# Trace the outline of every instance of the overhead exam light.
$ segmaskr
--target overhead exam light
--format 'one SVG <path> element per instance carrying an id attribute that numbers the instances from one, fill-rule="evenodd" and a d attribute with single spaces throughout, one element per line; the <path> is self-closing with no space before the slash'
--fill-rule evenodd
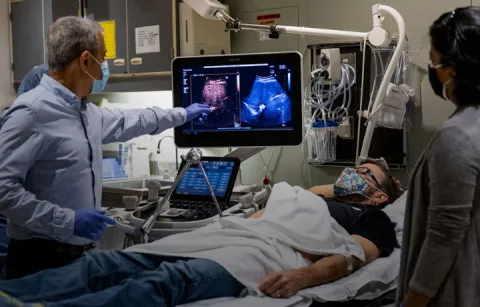
<path id="1" fill-rule="evenodd" d="M 202 17 L 207 19 L 222 20 L 226 22 L 233 21 L 235 20 L 229 16 L 226 12 L 228 8 L 216 0 L 182 0 L 189 6 Z"/>

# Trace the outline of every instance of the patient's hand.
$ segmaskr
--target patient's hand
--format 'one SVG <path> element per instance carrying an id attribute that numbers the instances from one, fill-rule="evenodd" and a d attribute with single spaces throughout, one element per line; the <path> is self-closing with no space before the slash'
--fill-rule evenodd
<path id="1" fill-rule="evenodd" d="M 308 285 L 307 279 L 304 270 L 299 269 L 295 270 L 291 270 L 271 273 L 266 276 L 259 286 L 259 290 L 265 294 L 271 297 L 276 298 L 288 298 L 295 295 L 300 290 L 307 287 Z"/>

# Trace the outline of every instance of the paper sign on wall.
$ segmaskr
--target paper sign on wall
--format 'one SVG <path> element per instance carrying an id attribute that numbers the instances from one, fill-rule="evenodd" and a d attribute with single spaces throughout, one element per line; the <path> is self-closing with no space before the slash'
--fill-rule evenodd
<path id="1" fill-rule="evenodd" d="M 136 54 L 152 53 L 156 53 L 160 52 L 160 28 L 158 24 L 153 26 L 140 27 L 135 29 L 136 45 Z"/>
<path id="2" fill-rule="evenodd" d="M 261 15 L 257 16 L 257 21 L 262 25 L 273 25 L 277 24 L 277 19 L 279 19 L 281 18 L 281 14 L 268 14 L 266 15 Z M 259 33 L 260 37 L 260 41 L 266 41 L 271 40 L 268 32 L 261 32 Z"/>
<path id="3" fill-rule="evenodd" d="M 98 22 L 103 29 L 103 33 L 105 41 L 106 48 L 107 50 L 106 59 L 116 59 L 116 36 L 115 21 L 106 21 L 102 22 Z"/>
<path id="4" fill-rule="evenodd" d="M 265 41 L 272 40 L 269 36 L 270 33 L 266 32 L 261 32 L 259 33 L 260 39 L 260 41 Z"/>

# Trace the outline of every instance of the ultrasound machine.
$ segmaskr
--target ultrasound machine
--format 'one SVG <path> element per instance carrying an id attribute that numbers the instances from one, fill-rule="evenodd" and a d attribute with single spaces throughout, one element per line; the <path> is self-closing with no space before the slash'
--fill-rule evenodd
<path id="1" fill-rule="evenodd" d="M 208 104 L 213 112 L 183 126 L 175 128 L 174 135 L 176 145 L 181 148 L 192 148 L 183 159 L 177 178 L 170 189 L 164 197 L 154 201 L 150 200 L 138 204 L 138 209 L 132 213 L 128 221 L 118 220 L 118 227 L 128 235 L 140 238 L 139 242 L 146 242 L 173 234 L 190 231 L 208 225 L 223 217 L 232 216 L 248 217 L 265 206 L 269 193 L 269 186 L 244 186 L 238 176 L 241 162 L 266 147 L 281 146 L 298 146 L 303 140 L 302 104 L 302 55 L 296 52 L 191 57 L 179 57 L 172 62 L 173 90 L 174 107 L 186 107 L 194 103 Z M 237 148 L 226 157 L 203 157 L 200 148 L 209 147 Z"/>

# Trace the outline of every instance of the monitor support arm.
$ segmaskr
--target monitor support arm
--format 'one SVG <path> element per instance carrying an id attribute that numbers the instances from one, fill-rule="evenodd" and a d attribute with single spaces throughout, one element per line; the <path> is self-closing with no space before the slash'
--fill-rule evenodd
<path id="1" fill-rule="evenodd" d="M 180 171 L 174 182 L 166 194 L 162 199 L 152 204 L 156 207 L 154 213 L 145 221 L 141 227 L 141 231 L 143 234 L 143 242 L 148 244 L 148 237 L 150 233 L 153 229 L 156 222 L 157 218 L 162 212 L 164 206 L 170 199 L 170 198 L 185 174 L 192 165 L 198 165 L 199 168 L 206 182 L 211 196 L 213 200 L 219 215 L 221 218 L 223 216 L 222 212 L 212 187 L 205 171 L 201 163 L 202 153 L 200 149 L 193 148 L 187 153 L 186 157 L 181 156 L 186 162 L 184 167 Z"/>
<path id="2" fill-rule="evenodd" d="M 252 148 L 238 148 L 229 153 L 225 155 L 225 157 L 232 158 L 237 158 L 242 162 L 243 162 L 250 158 L 259 153 L 265 149 L 265 147 L 254 147 Z"/>
<path id="3" fill-rule="evenodd" d="M 251 148 L 238 148 L 229 153 L 225 155 L 225 157 L 232 158 L 237 158 L 242 162 L 243 162 L 259 153 L 265 149 L 264 147 L 255 147 Z M 236 179 L 235 183 L 235 187 L 243 184 L 241 176 L 241 172 L 239 172 Z"/>
<path id="4" fill-rule="evenodd" d="M 403 18 L 400 13 L 391 7 L 383 5 L 377 4 L 372 7 L 373 29 L 369 32 L 357 32 L 301 27 L 275 25 L 269 26 L 254 24 L 245 24 L 233 18 L 226 13 L 226 7 L 216 0 L 182 0 L 204 18 L 211 19 L 221 20 L 226 23 L 228 31 L 250 30 L 260 32 L 268 32 L 272 38 L 278 38 L 280 34 L 284 34 L 313 37 L 338 38 L 364 42 L 369 41 L 373 46 L 380 47 L 388 46 L 391 41 L 391 36 L 383 27 L 383 21 L 386 15 L 390 16 L 396 21 L 399 32 L 399 39 L 396 49 L 387 69 L 372 108 L 373 112 L 380 107 L 386 95 L 388 87 L 396 67 L 407 45 L 406 26 Z M 375 118 L 370 118 L 368 124 L 359 158 L 367 158 L 376 124 Z"/>

